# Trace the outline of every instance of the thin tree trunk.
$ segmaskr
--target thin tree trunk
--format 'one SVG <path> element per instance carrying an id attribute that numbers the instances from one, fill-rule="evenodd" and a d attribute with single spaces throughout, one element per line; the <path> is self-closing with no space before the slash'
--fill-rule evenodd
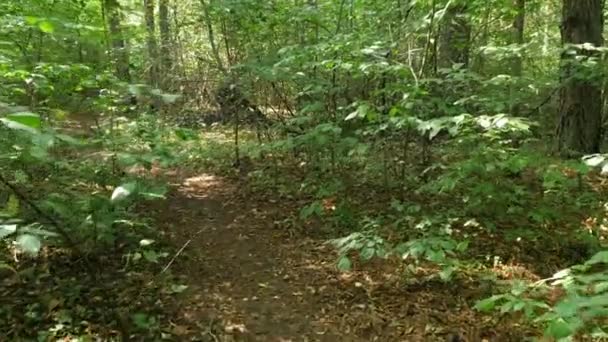
<path id="1" fill-rule="evenodd" d="M 525 10 L 526 0 L 514 0 L 514 4 L 516 12 L 512 27 L 513 35 L 512 42 L 520 46 L 525 42 L 524 38 L 525 20 Z M 521 56 L 514 56 L 512 61 L 511 74 L 516 79 L 511 88 L 511 97 L 514 101 L 511 107 L 511 113 L 516 116 L 520 114 L 520 106 L 516 95 L 517 89 L 517 78 L 521 77 L 523 72 L 523 62 Z"/>
<path id="2" fill-rule="evenodd" d="M 469 63 L 469 57 L 471 28 L 468 16 L 468 5 L 466 1 L 461 1 L 451 4 L 448 8 L 443 19 L 443 25 L 439 36 L 438 63 L 440 68 L 451 68 L 453 64 L 461 64 L 466 68 Z"/>
<path id="3" fill-rule="evenodd" d="M 159 0 L 159 17 L 160 39 L 161 63 L 163 75 L 163 78 L 167 78 L 171 73 L 172 64 L 171 51 L 171 38 L 169 16 L 169 0 Z M 165 79 L 162 83 L 167 83 Z"/>
<path id="4" fill-rule="evenodd" d="M 204 0 L 200 0 L 201 4 L 203 8 L 203 13 L 208 35 L 209 43 L 218 68 L 222 73 L 222 74 L 226 75 L 227 71 L 224 65 L 222 60 L 215 40 L 215 36 L 213 28 L 212 18 L 211 17 L 210 8 L 211 4 L 207 4 Z"/>
<path id="5" fill-rule="evenodd" d="M 600 74 L 585 70 L 582 61 L 592 58 L 601 58 L 600 54 L 596 50 L 581 47 L 581 44 L 589 43 L 597 47 L 603 45 L 603 0 L 563 0 L 561 35 L 565 50 L 562 54 L 561 72 L 560 115 L 557 130 L 557 149 L 562 156 L 570 157 L 599 152 L 601 139 L 602 109 L 602 80 L 597 77 L 590 76 L 580 77 L 581 73 L 585 71 L 584 75 Z M 576 52 L 577 58 L 571 52 Z"/>
<path id="6" fill-rule="evenodd" d="M 524 44 L 525 14 L 525 10 L 526 0 L 514 0 L 514 4 L 516 12 L 516 15 L 514 19 L 512 28 L 513 32 L 513 43 L 519 45 Z M 512 76 L 521 76 L 523 70 L 522 59 L 519 57 L 514 57 L 512 65 Z"/>
<path id="7" fill-rule="evenodd" d="M 154 0 L 144 0 L 145 14 L 145 19 L 147 35 L 147 45 L 149 64 L 148 74 L 150 84 L 158 87 L 158 51 L 156 38 L 155 21 L 154 11 L 155 7 Z"/>
<path id="8" fill-rule="evenodd" d="M 118 0 L 103 0 L 104 2 L 105 17 L 107 18 L 109 35 L 112 51 L 112 57 L 115 67 L 115 71 L 118 78 L 124 81 L 130 82 L 131 79 L 129 65 L 129 53 L 125 39 L 122 31 L 121 20 L 122 18 L 120 6 Z"/>

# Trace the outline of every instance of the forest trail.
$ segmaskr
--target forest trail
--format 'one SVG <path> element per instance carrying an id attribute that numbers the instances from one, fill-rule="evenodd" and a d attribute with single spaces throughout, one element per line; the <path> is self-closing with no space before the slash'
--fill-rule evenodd
<path id="1" fill-rule="evenodd" d="M 458 327 L 482 324 L 464 306 L 463 298 L 454 294 L 459 290 L 451 286 L 434 286 L 398 287 L 394 276 L 383 274 L 380 266 L 368 272 L 339 273 L 335 268 L 335 253 L 321 240 L 292 236 L 275 224 L 274 219 L 285 216 L 281 203 L 248 199 L 239 186 L 219 177 L 204 174 L 183 180 L 168 200 L 161 203 L 158 214 L 160 227 L 167 233 L 177 249 L 186 245 L 184 251 L 171 266 L 172 273 L 181 277 L 189 287 L 184 293 L 175 324 L 174 333 L 202 341 L 446 341 L 446 335 Z"/>
<path id="2" fill-rule="evenodd" d="M 332 279 L 323 279 L 325 273 L 319 269 L 330 269 L 331 265 L 308 259 L 323 251 L 304 241 L 293 242 L 285 239 L 285 235 L 273 227 L 272 209 L 253 205 L 240 195 L 238 187 L 218 177 L 206 174 L 186 179 L 168 201 L 161 215 L 165 229 L 172 234 L 177 248 L 188 243 L 183 255 L 179 256 L 172 268 L 173 274 L 182 274 L 189 287 L 186 304 L 181 311 L 185 326 L 200 328 L 187 334 L 205 341 L 318 341 L 358 340 L 346 331 L 342 331 L 328 311 L 335 305 L 333 296 L 326 296 L 324 291 Z"/>

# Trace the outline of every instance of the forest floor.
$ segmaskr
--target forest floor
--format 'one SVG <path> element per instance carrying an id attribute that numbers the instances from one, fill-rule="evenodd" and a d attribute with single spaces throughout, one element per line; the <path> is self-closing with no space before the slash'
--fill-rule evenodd
<path id="1" fill-rule="evenodd" d="M 480 315 L 470 307 L 481 294 L 478 286 L 460 281 L 442 282 L 437 281 L 405 286 L 398 267 L 386 261 L 357 266 L 353 271 L 345 273 L 336 269 L 336 254 L 332 247 L 310 234 L 283 230 L 275 223 L 297 209 L 288 202 L 281 202 L 248 193 L 238 182 L 207 174 L 180 180 L 169 199 L 160 203 L 154 208 L 159 225 L 176 249 L 184 248 L 171 267 L 171 272 L 188 284 L 188 289 L 181 295 L 173 322 L 172 334 L 202 341 L 465 341 L 519 341 L 523 339 L 522 328 Z"/>

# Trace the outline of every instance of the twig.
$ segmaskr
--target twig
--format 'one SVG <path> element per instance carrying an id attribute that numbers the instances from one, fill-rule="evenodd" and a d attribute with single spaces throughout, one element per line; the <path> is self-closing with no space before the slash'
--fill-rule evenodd
<path id="1" fill-rule="evenodd" d="M 190 243 L 192 242 L 193 238 L 197 236 L 201 233 L 202 233 L 203 229 L 201 229 L 190 238 L 178 251 L 169 262 L 162 270 L 160 273 L 161 274 L 167 271 L 168 269 L 174 262 L 177 258 Z"/>

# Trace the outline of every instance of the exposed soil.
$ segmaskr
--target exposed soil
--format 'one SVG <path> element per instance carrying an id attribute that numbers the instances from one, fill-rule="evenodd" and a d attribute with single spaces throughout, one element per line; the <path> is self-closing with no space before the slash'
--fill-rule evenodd
<path id="1" fill-rule="evenodd" d="M 168 200 L 158 204 L 159 223 L 177 249 L 186 246 L 169 269 L 190 287 L 182 295 L 173 333 L 188 339 L 202 341 L 496 341 L 524 340 L 517 326 L 496 322 L 487 317 L 477 315 L 470 307 L 473 301 L 483 295 L 476 286 L 459 281 L 447 283 L 434 282 L 405 286 L 401 275 L 389 261 L 358 266 L 354 272 L 344 273 L 335 270 L 335 252 L 321 240 L 312 239 L 306 234 L 289 232 L 275 222 L 289 214 L 289 203 L 250 198 L 236 183 L 212 175 L 204 174 L 183 180 Z"/>

